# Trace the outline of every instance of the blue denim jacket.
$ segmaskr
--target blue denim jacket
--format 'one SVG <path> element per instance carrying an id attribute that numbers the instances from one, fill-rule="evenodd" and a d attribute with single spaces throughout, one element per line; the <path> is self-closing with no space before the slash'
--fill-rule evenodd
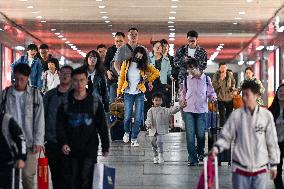
<path id="1" fill-rule="evenodd" d="M 172 66 L 171 68 L 170 59 L 168 57 L 164 56 L 163 56 L 161 64 L 160 76 L 160 80 L 162 84 L 167 84 L 167 78 L 171 76 Z M 153 53 L 150 53 L 150 59 L 151 63 L 149 63 L 155 67 L 155 57 Z"/>
<path id="2" fill-rule="evenodd" d="M 35 58 L 31 66 L 30 83 L 30 85 L 36 87 L 40 89 L 42 89 L 43 85 L 43 79 L 42 74 L 43 76 L 43 70 L 41 60 L 39 58 Z M 24 63 L 28 64 L 28 56 L 26 55 L 27 56 L 22 56 L 17 60 L 13 63 L 11 64 L 12 80 L 13 81 L 14 81 L 14 77 L 13 70 L 14 66 L 19 63 Z"/>

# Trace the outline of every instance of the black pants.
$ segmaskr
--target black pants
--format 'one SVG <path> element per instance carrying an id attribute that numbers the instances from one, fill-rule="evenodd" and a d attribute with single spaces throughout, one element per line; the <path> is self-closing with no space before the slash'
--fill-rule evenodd
<path id="1" fill-rule="evenodd" d="M 281 151 L 280 160 L 280 164 L 277 165 L 277 175 L 274 181 L 275 188 L 278 189 L 284 189 L 284 186 L 282 176 L 282 168 L 283 164 L 284 152 L 284 142 L 280 142 L 282 143 L 279 143 L 280 153 Z"/>
<path id="2" fill-rule="evenodd" d="M 63 175 L 62 173 L 63 181 L 63 189 L 92 189 L 93 175 L 94 169 L 94 165 L 97 161 L 92 158 L 77 158 L 65 156 L 62 163 L 63 165 Z"/>
<path id="3" fill-rule="evenodd" d="M 62 182 L 61 167 L 62 154 L 60 146 L 56 143 L 51 142 L 47 142 L 45 146 L 46 151 L 46 155 L 48 158 L 48 163 L 50 168 L 51 176 L 52 181 L 53 189 L 59 189 L 61 188 L 60 185 Z"/>
<path id="4" fill-rule="evenodd" d="M 12 187 L 12 181 L 13 177 L 12 173 L 13 167 L 6 167 L 4 168 L 0 168 L 0 189 L 11 189 Z M 15 170 L 15 174 L 14 178 L 15 188 L 12 189 L 19 189 L 19 172 L 16 168 Z"/>
<path id="5" fill-rule="evenodd" d="M 218 108 L 220 116 L 220 127 L 223 127 L 226 121 L 232 112 L 233 110 L 233 101 L 218 101 Z"/>

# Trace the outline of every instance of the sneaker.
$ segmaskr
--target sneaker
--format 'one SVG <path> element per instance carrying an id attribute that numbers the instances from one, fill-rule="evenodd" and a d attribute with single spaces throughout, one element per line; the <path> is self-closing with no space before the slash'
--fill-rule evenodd
<path id="1" fill-rule="evenodd" d="M 203 162 L 204 158 L 204 155 L 199 155 L 198 158 L 199 162 Z"/>
<path id="2" fill-rule="evenodd" d="M 131 140 L 131 146 L 134 147 L 138 147 L 139 145 L 138 141 L 137 140 L 133 140 L 132 142 Z"/>
<path id="3" fill-rule="evenodd" d="M 161 153 L 159 153 L 158 160 L 159 165 L 160 164 L 164 163 L 164 161 L 163 154 Z"/>
<path id="4" fill-rule="evenodd" d="M 155 156 L 153 159 L 153 163 L 156 164 L 158 164 L 158 160 L 159 160 L 158 156 Z"/>
<path id="5" fill-rule="evenodd" d="M 188 166 L 192 167 L 197 166 L 197 163 L 188 162 Z"/>
<path id="6" fill-rule="evenodd" d="M 124 143 L 128 143 L 129 141 L 129 133 L 125 133 L 123 137 L 123 139 Z"/>

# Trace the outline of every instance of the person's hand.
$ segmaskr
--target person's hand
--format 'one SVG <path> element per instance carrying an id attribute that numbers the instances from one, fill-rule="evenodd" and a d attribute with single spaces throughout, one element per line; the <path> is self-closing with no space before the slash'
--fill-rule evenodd
<path id="1" fill-rule="evenodd" d="M 65 155 L 69 155 L 69 154 L 71 151 L 70 147 L 68 146 L 70 145 L 65 144 L 64 146 L 63 144 L 62 151 Z"/>
<path id="2" fill-rule="evenodd" d="M 212 102 L 216 102 L 217 101 L 217 97 L 213 96 L 211 100 Z"/>
<path id="3" fill-rule="evenodd" d="M 152 83 L 148 83 L 149 91 L 152 91 L 153 89 L 153 84 Z"/>
<path id="4" fill-rule="evenodd" d="M 34 152 L 34 154 L 39 153 L 43 148 L 43 146 L 37 145 L 35 145 L 33 150 Z"/>
<path id="5" fill-rule="evenodd" d="M 23 169 L 25 165 L 25 162 L 23 160 L 19 159 L 16 163 L 16 167 L 19 169 Z"/>
<path id="6" fill-rule="evenodd" d="M 109 154 L 109 152 L 102 152 L 102 156 L 105 157 L 107 157 Z"/>
<path id="7" fill-rule="evenodd" d="M 144 82 L 146 82 L 148 78 L 148 77 L 149 76 L 145 75 L 142 77 Z"/>
<path id="8" fill-rule="evenodd" d="M 270 170 L 271 181 L 272 180 L 274 180 L 276 178 L 277 174 L 277 170 L 275 169 L 274 169 Z"/>
<path id="9" fill-rule="evenodd" d="M 109 80 L 112 80 L 113 78 L 113 73 L 112 72 L 108 70 L 107 72 L 107 76 Z"/>
<path id="10" fill-rule="evenodd" d="M 226 73 L 221 73 L 220 78 L 222 80 L 224 80 L 226 77 Z"/>
<path id="11" fill-rule="evenodd" d="M 181 108 L 185 108 L 187 106 L 187 102 L 184 100 L 180 100 L 179 105 L 180 103 Z"/>
<path id="12" fill-rule="evenodd" d="M 177 81 L 172 77 L 174 76 L 170 76 L 170 78 L 172 81 L 173 82 Z"/>
<path id="13" fill-rule="evenodd" d="M 123 99 L 122 98 L 122 94 L 117 94 L 117 100 Z"/>
<path id="14" fill-rule="evenodd" d="M 218 148 L 217 147 L 213 147 L 209 153 L 209 155 L 211 155 L 214 159 L 218 154 Z"/>

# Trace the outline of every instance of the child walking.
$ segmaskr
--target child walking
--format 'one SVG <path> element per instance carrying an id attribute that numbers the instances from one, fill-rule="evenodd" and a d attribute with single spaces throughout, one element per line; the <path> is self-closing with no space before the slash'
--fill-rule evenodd
<path id="1" fill-rule="evenodd" d="M 163 153 L 164 136 L 169 132 L 170 119 L 170 115 L 176 113 L 180 111 L 180 107 L 173 107 L 169 108 L 161 107 L 161 106 L 163 102 L 163 94 L 161 93 L 155 93 L 152 98 L 153 106 L 148 110 L 147 114 L 147 118 L 145 123 L 147 127 L 148 129 L 149 127 L 149 136 L 153 138 L 152 139 L 151 143 L 154 155 L 154 159 L 153 160 L 154 164 L 160 164 L 164 162 Z"/>

